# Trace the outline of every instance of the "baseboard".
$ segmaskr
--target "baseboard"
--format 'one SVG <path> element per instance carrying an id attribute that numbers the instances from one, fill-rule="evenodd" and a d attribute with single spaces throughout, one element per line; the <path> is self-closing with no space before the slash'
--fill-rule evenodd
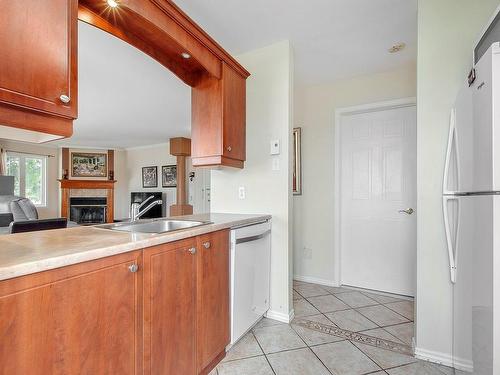
<path id="1" fill-rule="evenodd" d="M 312 277 L 307 276 L 295 275 L 294 275 L 293 279 L 299 281 L 311 283 L 328 286 L 334 287 L 338 287 L 340 285 L 337 285 L 334 281 L 330 280 Z"/>
<path id="2" fill-rule="evenodd" d="M 456 369 L 468 372 L 472 372 L 473 368 L 473 365 L 471 361 L 456 357 L 454 359 L 451 355 L 439 352 L 431 351 L 416 347 L 415 350 L 415 357 L 419 359 L 439 364 L 450 367 L 454 367 Z"/>
<path id="3" fill-rule="evenodd" d="M 287 314 L 271 310 L 268 310 L 265 316 L 270 319 L 276 320 L 285 323 L 289 323 L 293 320 L 294 316 L 294 310 L 292 309 L 289 314 Z"/>

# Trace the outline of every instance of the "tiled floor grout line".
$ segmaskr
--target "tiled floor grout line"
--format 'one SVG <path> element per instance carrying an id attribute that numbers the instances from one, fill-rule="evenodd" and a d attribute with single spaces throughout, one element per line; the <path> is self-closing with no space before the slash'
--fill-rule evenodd
<path id="1" fill-rule="evenodd" d="M 323 314 L 332 313 L 336 313 L 336 312 L 352 310 L 357 312 L 374 324 L 379 328 L 382 328 L 382 326 L 381 326 L 363 314 L 359 311 L 357 309 L 365 307 L 369 307 L 378 306 L 380 305 L 383 306 L 383 304 L 378 303 L 375 305 L 364 306 L 356 308 L 352 307 L 343 301 L 342 302 L 344 303 L 351 308 L 346 309 L 342 309 L 328 312 L 320 312 L 322 311 L 319 312 Z M 310 301 L 306 301 L 308 302 L 314 307 L 316 308 Z M 328 319 L 328 320 L 332 321 L 329 319 Z"/>
<path id="2" fill-rule="evenodd" d="M 252 335 L 257 343 L 265 358 L 274 375 L 276 375 L 276 373 L 269 360 L 266 354 L 258 340 L 256 335 L 254 334 L 253 329 L 250 331 Z"/>
<path id="3" fill-rule="evenodd" d="M 246 356 L 239 358 L 228 360 L 220 363 L 228 363 L 237 361 L 245 359 L 250 359 L 260 357 L 266 354 L 263 351 L 262 354 Z"/>
<path id="4" fill-rule="evenodd" d="M 398 312 L 392 309 L 388 306 L 387 305 L 387 304 L 382 305 L 384 306 L 395 313 L 408 320 L 410 320 L 410 319 Z M 394 303 L 396 302 L 391 302 Z"/>
<path id="5" fill-rule="evenodd" d="M 302 338 L 293 326 L 290 323 L 290 326 L 292 329 L 300 338 L 302 340 L 306 346 L 320 362 L 331 375 L 334 375 L 330 370 L 325 364 L 311 348 Z"/>
<path id="6" fill-rule="evenodd" d="M 379 367 L 379 370 L 376 371 L 378 371 L 383 370 L 382 366 L 381 366 L 372 358 L 366 353 L 364 352 L 355 345 L 354 344 L 352 341 L 348 340 L 345 341 L 347 341 L 360 352 L 372 362 L 377 366 Z M 370 373 L 377 372 L 375 371 L 371 371 L 373 372 L 368 372 Z"/>

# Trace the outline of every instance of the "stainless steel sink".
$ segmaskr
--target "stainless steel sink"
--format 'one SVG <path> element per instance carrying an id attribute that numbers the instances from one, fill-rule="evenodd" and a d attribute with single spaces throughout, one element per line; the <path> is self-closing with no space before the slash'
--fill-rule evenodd
<path id="1" fill-rule="evenodd" d="M 139 233 L 151 233 L 156 234 L 174 231 L 196 227 L 198 226 L 210 224 L 210 222 L 200 221 L 166 219 L 154 219 L 154 220 L 130 222 L 101 225 L 99 228 L 107 229 L 126 232 Z"/>

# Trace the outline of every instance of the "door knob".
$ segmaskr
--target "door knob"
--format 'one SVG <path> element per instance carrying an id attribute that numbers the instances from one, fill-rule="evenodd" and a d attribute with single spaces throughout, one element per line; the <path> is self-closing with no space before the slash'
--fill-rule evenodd
<path id="1" fill-rule="evenodd" d="M 209 249 L 211 247 L 211 243 L 208 241 L 206 242 L 204 242 L 203 245 L 206 249 Z"/>
<path id="2" fill-rule="evenodd" d="M 397 211 L 400 213 L 405 213 L 409 215 L 413 214 L 414 213 L 414 209 L 412 208 L 406 208 L 408 209 L 404 209 Z"/>
<path id="3" fill-rule="evenodd" d="M 66 95 L 62 94 L 64 95 L 60 95 L 59 100 L 60 98 L 60 101 L 66 104 L 68 104 L 70 101 L 70 97 Z"/>
<path id="4" fill-rule="evenodd" d="M 128 267 L 130 271 L 130 272 L 134 273 L 138 271 L 138 266 L 137 264 L 133 264 Z"/>
<path id="5" fill-rule="evenodd" d="M 196 248 L 193 247 L 189 249 L 188 250 L 189 253 L 194 255 L 195 253 L 196 255 Z"/>
<path id="6" fill-rule="evenodd" d="M 230 152 L 232 151 L 232 147 L 231 146 L 227 146 L 226 149 L 229 153 Z"/>

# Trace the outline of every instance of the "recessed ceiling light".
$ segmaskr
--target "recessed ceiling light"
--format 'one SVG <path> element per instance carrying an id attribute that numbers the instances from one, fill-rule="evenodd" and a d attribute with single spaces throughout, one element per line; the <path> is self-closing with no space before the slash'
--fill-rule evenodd
<path id="1" fill-rule="evenodd" d="M 107 0 L 107 4 L 111 7 L 114 8 L 118 7 L 118 2 L 114 0 Z"/>
<path id="2" fill-rule="evenodd" d="M 182 52 L 184 53 L 181 53 L 181 55 L 184 59 L 188 59 L 192 56 L 188 53 L 186 52 Z"/>
<path id="3" fill-rule="evenodd" d="M 406 44 L 404 43 L 399 43 L 395 44 L 390 48 L 388 50 L 389 53 L 396 53 L 402 51 L 406 46 Z"/>

